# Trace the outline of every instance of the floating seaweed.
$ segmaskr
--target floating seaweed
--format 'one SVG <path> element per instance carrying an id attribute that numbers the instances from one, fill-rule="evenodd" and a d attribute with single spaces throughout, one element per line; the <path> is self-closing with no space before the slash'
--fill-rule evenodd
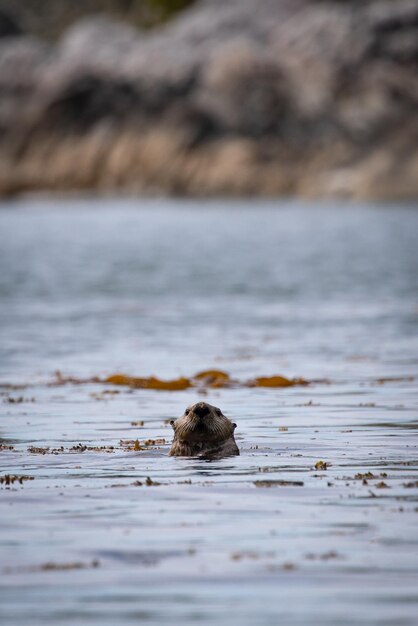
<path id="1" fill-rule="evenodd" d="M 17 475 L 6 474 L 5 476 L 1 476 L 0 479 L 0 484 L 4 484 L 7 486 L 11 485 L 17 482 L 22 485 L 24 481 L 27 481 L 34 480 L 34 476 L 20 475 L 21 476 Z"/>
<path id="2" fill-rule="evenodd" d="M 184 390 L 190 387 L 191 383 L 189 379 L 183 377 L 169 381 L 164 381 L 152 376 L 146 378 L 134 377 L 121 374 L 115 374 L 106 378 L 103 382 L 116 385 L 124 385 L 135 388 L 160 390 L 169 391 L 173 391 Z"/>
<path id="3" fill-rule="evenodd" d="M 395 376 L 391 377 L 382 377 L 375 380 L 375 384 L 382 385 L 387 383 L 396 382 L 412 382 L 416 379 L 415 378 L 414 376 Z"/>
<path id="4" fill-rule="evenodd" d="M 275 388 L 295 386 L 305 386 L 311 383 L 303 378 L 296 378 L 290 379 L 283 376 L 276 375 L 274 376 L 268 376 L 255 378 L 255 379 L 246 383 L 246 386 L 265 387 L 271 387 Z"/>
<path id="5" fill-rule="evenodd" d="M 279 486 L 304 486 L 304 481 L 280 480 L 257 480 L 252 483 L 257 487 L 261 488 L 265 487 L 267 488 Z"/>
<path id="6" fill-rule="evenodd" d="M 316 470 L 325 471 L 328 469 L 329 463 L 321 460 L 320 460 L 315 463 L 314 467 Z"/>
<path id="7" fill-rule="evenodd" d="M 14 397 L 10 396 L 10 397 L 5 398 L 4 403 L 14 404 L 29 403 L 33 403 L 36 401 L 34 397 L 28 398 L 27 398 L 23 396 Z"/>
<path id="8" fill-rule="evenodd" d="M 93 446 L 79 443 L 75 445 L 68 448 L 61 446 L 57 448 L 44 447 L 30 446 L 27 449 L 29 453 L 34 454 L 41 454 L 39 455 L 51 454 L 55 455 L 69 453 L 83 453 L 87 451 L 111 453 L 115 451 L 116 447 L 111 445 Z"/>
<path id="9" fill-rule="evenodd" d="M 104 384 L 128 387 L 132 389 L 144 389 L 166 391 L 181 391 L 191 388 L 198 388 L 200 393 L 204 393 L 207 388 L 244 387 L 255 387 L 278 388 L 297 386 L 304 386 L 314 383 L 329 383 L 329 380 L 322 380 L 309 381 L 301 377 L 289 378 L 281 375 L 263 376 L 244 381 L 235 380 L 225 371 L 214 369 L 207 369 L 199 372 L 190 377 L 181 377 L 169 380 L 163 380 L 155 376 L 140 377 L 119 373 L 112 374 L 104 378 L 100 378 L 96 376 L 84 379 L 72 376 L 65 376 L 59 371 L 55 372 L 55 379 L 47 384 L 51 386 L 93 384 Z M 91 396 L 100 401 L 105 398 L 105 394 L 109 395 L 119 393 L 118 389 L 92 393 Z"/>
<path id="10" fill-rule="evenodd" d="M 192 377 L 192 383 L 194 386 L 201 385 L 206 387 L 217 388 L 230 386 L 235 383 L 236 385 L 236 381 L 232 381 L 230 377 L 226 372 L 219 370 L 205 370 L 207 371 L 202 371 L 196 374 Z"/>
<path id="11" fill-rule="evenodd" d="M 417 481 L 413 481 L 405 483 L 403 483 L 403 487 L 408 488 L 418 488 L 418 479 Z"/>
<path id="12" fill-rule="evenodd" d="M 153 480 L 148 476 L 146 479 L 145 484 L 147 486 L 158 486 L 162 484 L 158 482 Z"/>
<path id="13" fill-rule="evenodd" d="M 121 448 L 127 451 L 140 451 L 144 449 L 144 447 L 151 447 L 165 445 L 166 441 L 164 438 L 160 438 L 156 439 L 147 439 L 142 442 L 137 439 L 135 440 L 120 440 L 120 444 Z"/>
<path id="14" fill-rule="evenodd" d="M 35 569 L 42 571 L 63 571 L 83 569 L 92 568 L 97 568 L 100 566 L 100 562 L 98 560 L 94 560 L 89 563 L 80 562 L 58 563 L 49 562 L 42 564 Z"/>

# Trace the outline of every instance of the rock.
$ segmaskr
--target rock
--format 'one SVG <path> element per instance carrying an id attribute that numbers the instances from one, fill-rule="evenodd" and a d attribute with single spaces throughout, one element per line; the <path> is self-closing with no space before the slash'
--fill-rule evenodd
<path id="1" fill-rule="evenodd" d="M 17 36 L 22 34 L 22 30 L 18 22 L 13 15 L 4 10 L 5 9 L 0 8 L 0 38 L 7 37 L 12 37 Z"/>
<path id="2" fill-rule="evenodd" d="M 45 131 L 55 131 L 59 133 L 61 129 L 65 128 L 67 132 L 86 132 L 90 128 L 100 124 L 104 118 L 115 123 L 125 119 L 133 114 L 137 100 L 137 95 L 133 86 L 122 80 L 116 80 L 104 79 L 98 75 L 86 73 L 74 77 L 65 83 L 55 96 L 49 98 L 49 102 L 42 111 L 42 118 L 46 123 Z"/>
<path id="3" fill-rule="evenodd" d="M 0 40 L 0 144 L 10 140 L 14 134 L 19 133 L 19 128 L 25 121 L 32 106 L 32 98 L 37 89 L 42 71 L 51 53 L 50 46 L 32 37 L 22 37 L 5 38 Z"/>
<path id="4" fill-rule="evenodd" d="M 281 69 L 273 60 L 254 44 L 244 39 L 237 39 L 222 45 L 214 51 L 202 73 L 201 85 L 199 91 L 198 100 L 202 109 L 209 113 L 226 132 L 231 132 L 247 136 L 260 137 L 269 134 L 279 134 L 288 120 L 291 106 L 288 90 Z"/>
<path id="5" fill-rule="evenodd" d="M 139 38 L 138 31 L 126 24 L 113 21 L 104 16 L 95 16 L 86 18 L 74 24 L 63 36 L 58 47 L 58 57 L 62 63 L 84 66 L 88 64 L 95 67 L 112 72 L 117 72 L 130 55 L 134 55 Z"/>
<path id="6" fill-rule="evenodd" d="M 365 198 L 409 198 L 418 196 L 418 37 L 418 0 L 376 0 L 360 3 L 302 0 L 259 0 L 255 12 L 253 0 L 202 0 L 164 27 L 143 33 L 99 15 L 75 23 L 55 45 L 48 45 L 28 36 L 10 37 L 0 42 L 0 128 L 4 130 L 0 144 L 0 192 L 10 193 L 25 189 L 54 188 L 129 189 L 144 193 L 163 192 L 181 194 L 337 195 Z"/>

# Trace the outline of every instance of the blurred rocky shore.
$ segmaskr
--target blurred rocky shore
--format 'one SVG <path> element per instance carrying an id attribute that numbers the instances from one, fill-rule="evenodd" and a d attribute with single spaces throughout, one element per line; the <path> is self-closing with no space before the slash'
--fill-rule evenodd
<path id="1" fill-rule="evenodd" d="M 370 199 L 409 199 L 418 197 L 418 0 L 377 0 L 365 2 L 303 0 L 200 0 L 160 27 L 142 30 L 104 15 L 89 16 L 75 22 L 52 43 L 20 28 L 7 13 L 0 12 L 0 195 L 39 190 L 80 190 L 205 196 L 284 195 Z"/>

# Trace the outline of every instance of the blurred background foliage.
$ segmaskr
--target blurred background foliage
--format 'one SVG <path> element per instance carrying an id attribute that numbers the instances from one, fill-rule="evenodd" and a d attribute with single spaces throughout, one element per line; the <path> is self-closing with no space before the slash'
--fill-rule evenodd
<path id="1" fill-rule="evenodd" d="M 84 0 L 80 1 L 68 0 L 8 0 L 0 0 L 0 35 L 4 28 L 3 23 L 12 23 L 22 31 L 30 32 L 45 39 L 57 39 L 72 23 L 85 16 L 103 13 L 128 22 L 139 28 L 150 28 L 164 22 L 195 2 L 195 0 Z"/>
<path id="2" fill-rule="evenodd" d="M 105 14 L 116 19 L 127 22 L 140 29 L 147 29 L 155 27 L 175 17 L 178 13 L 196 3 L 199 0 L 85 0 L 79 1 L 67 0 L 14 0 L 0 0 L 0 36 L 7 34 L 16 34 L 16 31 L 27 32 L 48 40 L 57 40 L 69 26 L 81 18 L 92 15 Z M 361 7 L 378 1 L 377 0 L 312 0 L 313 4 L 328 4 L 357 6 Z M 396 4 L 397 0 L 386 0 L 388 4 Z M 253 7 L 256 11 L 256 0 Z"/>

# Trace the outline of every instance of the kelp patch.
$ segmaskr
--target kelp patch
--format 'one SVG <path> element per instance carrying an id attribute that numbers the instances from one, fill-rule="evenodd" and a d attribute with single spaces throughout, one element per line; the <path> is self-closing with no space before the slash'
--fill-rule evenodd
<path id="1" fill-rule="evenodd" d="M 163 380 L 155 376 L 140 377 L 119 373 L 112 374 L 104 378 L 94 377 L 86 379 L 77 378 L 72 376 L 66 377 L 59 372 L 55 372 L 55 379 L 48 385 L 55 386 L 72 384 L 76 385 L 92 383 L 127 387 L 133 389 L 144 389 L 166 391 L 182 391 L 191 388 L 198 388 L 202 390 L 209 388 L 246 387 L 282 388 L 294 386 L 307 386 L 313 382 L 300 377 L 290 378 L 281 375 L 263 376 L 243 381 L 233 378 L 225 371 L 213 369 L 201 371 L 189 377 L 181 377 L 169 380 Z M 95 394 L 96 399 L 102 399 L 101 394 Z"/>
<path id="2" fill-rule="evenodd" d="M 15 483 L 19 483 L 21 486 L 25 481 L 29 481 L 34 480 L 34 476 L 20 475 L 15 475 L 7 474 L 4 476 L 0 476 L 0 484 L 3 484 L 7 486 L 13 485 Z"/>
<path id="3" fill-rule="evenodd" d="M 267 488 L 283 486 L 304 486 L 304 481 L 282 480 L 271 480 L 265 479 L 267 480 L 259 480 L 253 481 L 254 485 L 259 488 Z"/>
<path id="4" fill-rule="evenodd" d="M 275 388 L 279 387 L 302 386 L 306 386 L 310 382 L 302 378 L 296 378 L 290 379 L 279 375 L 275 375 L 277 376 L 259 377 L 254 379 L 254 380 L 247 383 L 248 386 L 261 387 L 268 387 Z"/>
<path id="5" fill-rule="evenodd" d="M 144 378 L 128 376 L 123 374 L 115 374 L 108 377 L 101 382 L 117 385 L 122 385 L 134 388 L 159 390 L 168 391 L 179 391 L 187 389 L 192 385 L 190 380 L 183 377 L 169 381 L 165 381 L 153 376 Z"/>

